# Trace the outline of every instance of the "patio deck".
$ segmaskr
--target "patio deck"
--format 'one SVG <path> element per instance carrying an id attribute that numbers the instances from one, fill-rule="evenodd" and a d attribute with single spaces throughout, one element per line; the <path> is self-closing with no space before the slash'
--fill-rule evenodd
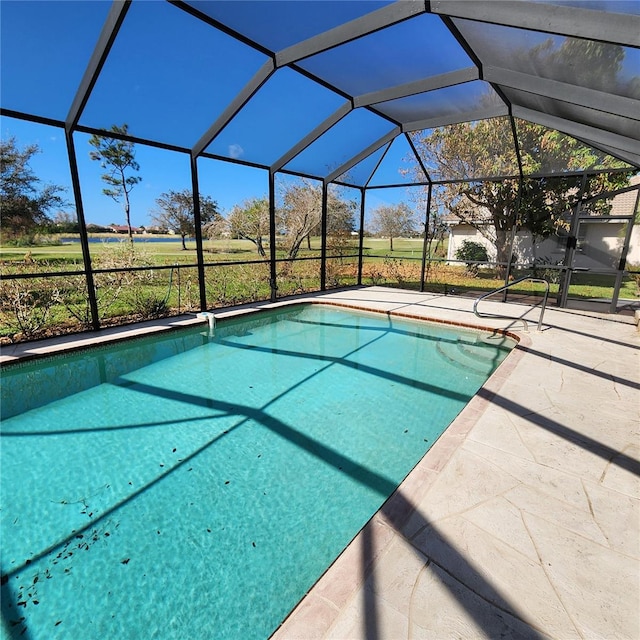
<path id="1" fill-rule="evenodd" d="M 530 333 L 524 333 L 519 322 L 479 319 L 472 314 L 473 300 L 374 287 L 322 296 L 356 306 L 402 312 L 427 318 L 512 329 L 523 340 L 421 461 L 397 491 L 320 580 L 274 635 L 273 640 L 325 638 L 351 639 L 450 638 L 640 638 L 640 336 L 633 318 L 548 308 L 541 333 L 535 331 L 538 309 L 487 302 L 483 309 L 515 315 L 526 312 L 531 325 Z"/>
<path id="2" fill-rule="evenodd" d="M 632 317 L 548 308 L 542 332 L 535 331 L 539 310 L 524 306 L 486 302 L 486 311 L 527 315 L 531 333 L 524 333 L 520 322 L 475 318 L 472 299 L 376 287 L 366 287 L 311 296 L 307 298 L 476 326 L 508 328 L 522 338 L 520 343 L 391 497 L 273 635 L 273 640 L 330 638 L 379 640 L 407 638 L 623 638 L 634 640 L 640 637 L 640 334 Z M 141 328 L 120 329 L 2 348 L 2 360 L 100 341 L 119 333 L 133 333 L 194 322 L 185 318 L 153 323 Z M 282 302 L 216 313 L 221 317 Z"/>

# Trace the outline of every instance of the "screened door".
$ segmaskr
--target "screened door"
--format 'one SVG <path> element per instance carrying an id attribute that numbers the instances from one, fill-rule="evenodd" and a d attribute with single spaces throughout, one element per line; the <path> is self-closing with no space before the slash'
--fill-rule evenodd
<path id="1" fill-rule="evenodd" d="M 634 225 L 632 216 L 579 216 L 574 234 L 567 249 L 567 265 L 560 297 L 560 306 L 587 308 L 615 313 L 620 304 L 632 303 L 636 297 L 636 286 L 632 277 L 624 271 Z"/>

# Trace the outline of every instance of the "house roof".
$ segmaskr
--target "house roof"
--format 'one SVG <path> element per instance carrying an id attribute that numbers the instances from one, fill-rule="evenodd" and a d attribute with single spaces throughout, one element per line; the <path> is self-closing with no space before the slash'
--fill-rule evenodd
<path id="1" fill-rule="evenodd" d="M 458 216 L 450 213 L 443 216 L 441 220 L 445 225 L 450 226 L 468 225 L 477 224 L 483 225 L 484 224 L 491 224 L 491 218 L 489 213 L 485 211 L 484 214 L 480 211 L 466 216 L 464 220 Z"/>
<path id="2" fill-rule="evenodd" d="M 613 199 L 610 213 L 611 217 L 617 215 L 624 216 L 634 215 L 634 210 L 638 204 L 638 190 L 631 190 L 619 194 Z M 630 179 L 630 186 L 634 186 L 640 184 L 640 176 L 635 176 Z"/>
<path id="3" fill-rule="evenodd" d="M 116 0 L 112 3 L 91 0 L 35 2 L 2 0 L 2 113 L 88 133 L 105 133 L 115 123 L 128 122 L 131 140 L 187 153 L 193 158 L 208 157 L 360 186 L 382 186 L 380 167 L 412 155 L 424 169 L 426 182 L 448 178 L 418 155 L 413 141 L 418 132 L 495 117 L 515 139 L 511 173 L 520 171 L 517 160 L 524 144 L 517 129 L 524 120 L 561 132 L 628 165 L 640 167 L 640 1 L 526 0 L 272 1 L 170 1 Z M 396 173 L 396 182 L 416 180 Z"/>
<path id="4" fill-rule="evenodd" d="M 114 232 L 128 232 L 130 228 L 126 225 L 109 225 L 109 229 Z M 143 229 L 140 227 L 131 226 L 131 231 L 134 233 L 140 232 Z"/>

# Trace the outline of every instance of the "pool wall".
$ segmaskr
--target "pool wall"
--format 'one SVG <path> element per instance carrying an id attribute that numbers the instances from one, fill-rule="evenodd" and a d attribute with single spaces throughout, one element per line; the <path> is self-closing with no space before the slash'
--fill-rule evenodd
<path id="1" fill-rule="evenodd" d="M 62 342 L 41 352 L 28 352 L 11 358 L 0 358 L 0 419 L 5 419 L 33 408 L 41 406 L 72 393 L 78 392 L 106 382 L 110 382 L 132 370 L 202 345 L 209 339 L 207 319 L 197 317 L 189 326 L 168 326 L 158 333 L 156 326 L 154 332 L 130 335 L 128 330 L 113 334 L 112 338 L 97 344 L 87 343 L 85 335 L 77 346 L 66 335 Z M 271 321 L 279 313 L 291 313 L 292 308 L 299 307 L 301 311 L 307 304 L 319 304 L 368 313 L 377 313 L 398 318 L 428 322 L 501 335 L 518 343 L 522 337 L 512 332 L 464 322 L 431 318 L 396 310 L 382 311 L 364 306 L 324 300 L 307 300 L 282 304 L 268 309 L 246 309 L 244 313 L 216 314 L 216 335 L 223 335 L 239 321 L 246 323 L 248 314 L 255 315 L 249 326 L 259 326 Z M 125 348 L 128 353 L 127 359 L 114 356 Z M 67 357 L 63 366 L 57 358 L 63 354 Z M 48 360 L 51 364 L 50 368 L 42 363 Z M 73 391 L 68 387 L 73 382 Z"/>
<path id="2" fill-rule="evenodd" d="M 157 345 L 149 345 L 147 339 L 138 340 L 107 346 L 102 346 L 93 354 L 86 351 L 75 352 L 70 356 L 76 375 L 80 372 L 83 388 L 114 379 L 128 371 L 144 366 L 148 362 L 155 362 L 178 353 L 182 353 L 207 342 L 209 337 L 206 324 L 201 324 L 181 333 L 171 332 L 164 336 L 152 336 Z M 291 305 L 285 305 L 260 313 L 249 319 L 244 314 L 236 322 L 235 317 L 229 317 L 227 321 L 220 323 L 217 328 L 217 337 L 222 337 L 226 334 L 251 337 L 251 329 L 270 322 L 278 315 L 289 316 L 295 315 L 296 307 Z M 353 305 L 323 305 L 356 310 L 372 315 L 385 315 L 394 318 L 425 321 L 425 318 L 397 311 L 372 314 L 374 310 Z M 117 351 L 134 353 L 130 361 L 126 361 L 126 366 L 115 367 L 110 365 L 111 355 Z M 6 373 L 29 371 L 30 366 L 42 365 L 43 361 L 39 358 L 38 362 L 26 362 L 5 368 Z M 44 359 L 45 379 L 53 380 L 56 376 L 51 371 L 56 358 L 50 357 Z M 69 385 L 62 382 L 68 376 L 58 374 L 58 390 L 69 392 Z M 29 381 L 33 388 L 27 396 L 37 395 L 38 382 Z M 469 329 L 465 323 L 445 322 L 439 324 L 451 324 Z M 308 306 L 297 303 L 297 309 L 302 310 Z M 237 326 L 240 322 L 243 330 L 238 334 Z M 45 403 L 47 399 L 39 399 L 39 406 Z M 501 337 L 509 332 L 496 332 Z M 97 364 L 92 359 L 97 357 Z M 458 383 L 456 378 L 451 381 Z M 497 335 L 492 330 L 491 335 Z M 46 366 L 50 361 L 51 367 Z M 358 526 L 363 526 L 364 521 Z"/>

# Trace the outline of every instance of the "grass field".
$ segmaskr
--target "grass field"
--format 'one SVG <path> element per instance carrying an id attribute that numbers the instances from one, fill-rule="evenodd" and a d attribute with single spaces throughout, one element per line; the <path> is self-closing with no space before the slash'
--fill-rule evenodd
<path id="1" fill-rule="evenodd" d="M 188 241 L 184 251 L 180 240 L 173 236 L 162 242 L 135 242 L 133 248 L 124 237 L 122 242 L 105 242 L 95 237 L 89 244 L 100 324 L 104 326 L 199 310 L 200 299 L 195 241 Z M 85 329 L 92 325 L 80 242 L 26 247 L 0 247 L 0 267 L 3 275 L 30 275 L 26 278 L 6 278 L 0 281 L 0 339 L 11 341 L 29 339 Z M 208 309 L 270 299 L 270 265 L 257 252 L 253 243 L 246 240 L 205 240 L 205 289 Z M 394 251 L 390 253 L 389 240 L 365 238 L 362 284 L 420 289 L 422 239 L 394 239 Z M 426 291 L 476 296 L 501 286 L 503 281 L 493 268 L 482 268 L 475 277 L 467 273 L 464 264 L 448 265 L 441 260 L 428 265 L 425 280 Z M 283 251 L 277 251 L 277 296 L 284 296 L 320 290 L 320 241 L 314 237 L 310 249 L 304 245 L 297 257 L 312 259 L 289 261 Z M 327 289 L 357 284 L 358 260 L 358 244 L 356 239 L 345 246 L 329 246 L 325 282 Z M 579 274 L 579 283 L 571 286 L 570 297 L 605 299 L 612 296 L 614 277 L 592 274 Z M 624 282 L 620 297 L 636 299 L 639 285 L 629 276 Z M 523 283 L 515 291 L 528 295 L 539 295 L 543 289 L 541 284 Z M 558 284 L 550 286 L 552 298 L 558 293 Z M 59 272 L 60 276 L 46 277 L 42 274 Z M 525 272 L 515 272 L 515 278 Z"/>
<path id="2" fill-rule="evenodd" d="M 58 244 L 45 244 L 27 247 L 0 246 L 0 262 L 23 262 L 26 255 L 28 260 L 72 265 L 82 263 L 82 254 L 80 242 L 67 242 Z M 148 240 L 136 237 L 135 246 L 158 264 L 185 263 L 196 263 L 196 240 L 186 240 L 187 251 L 183 250 L 181 240 L 173 236 L 153 236 Z M 248 240 L 204 240 L 205 262 L 257 260 L 261 259 L 254 244 Z M 422 238 L 406 239 L 394 239 L 394 257 L 422 257 Z M 120 242 L 114 242 L 114 234 L 91 235 L 89 247 L 92 257 L 111 251 L 119 244 L 128 242 L 123 236 Z M 381 257 L 389 253 L 389 239 L 365 238 L 364 249 L 368 255 Z M 321 247 L 320 238 L 312 238 L 310 252 L 304 244 L 299 257 L 319 254 Z M 358 243 L 356 238 L 349 245 L 349 252 L 358 253 Z M 269 246 L 265 242 L 265 250 Z"/>
<path id="3" fill-rule="evenodd" d="M 3 262 L 22 261 L 28 256 L 28 260 L 70 265 L 82 263 L 82 250 L 79 242 L 66 242 L 59 244 L 48 244 L 26 247 L 0 247 L 0 258 Z M 183 250 L 180 239 L 169 235 L 162 242 L 138 240 L 134 243 L 135 249 L 157 264 L 188 263 L 197 263 L 195 241 L 186 241 L 187 250 Z M 259 258 L 252 242 L 244 240 L 205 242 L 205 249 L 208 257 L 219 259 L 235 259 L 239 260 Z M 92 258 L 115 251 L 120 245 L 129 243 L 125 238 L 114 242 L 114 235 L 92 236 L 89 247 Z"/>

